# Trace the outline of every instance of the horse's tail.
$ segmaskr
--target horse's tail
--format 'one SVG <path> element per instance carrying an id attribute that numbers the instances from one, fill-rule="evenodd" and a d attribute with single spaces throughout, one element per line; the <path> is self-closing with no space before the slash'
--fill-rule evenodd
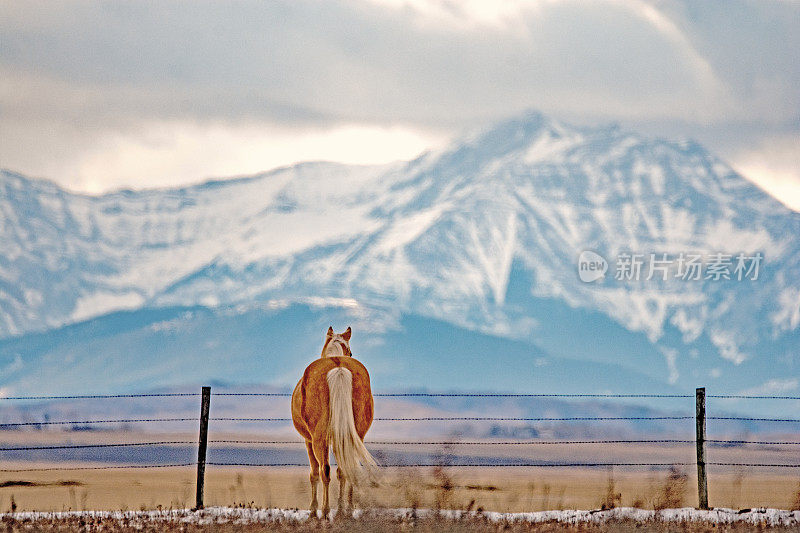
<path id="1" fill-rule="evenodd" d="M 330 415 L 328 429 L 328 438 L 333 450 L 339 468 L 341 468 L 347 480 L 353 483 L 357 483 L 363 466 L 371 477 L 377 464 L 365 446 L 358 434 L 355 425 L 352 403 L 352 381 L 353 377 L 351 371 L 342 367 L 336 367 L 328 372 L 326 377 L 328 385 L 330 401 Z"/>

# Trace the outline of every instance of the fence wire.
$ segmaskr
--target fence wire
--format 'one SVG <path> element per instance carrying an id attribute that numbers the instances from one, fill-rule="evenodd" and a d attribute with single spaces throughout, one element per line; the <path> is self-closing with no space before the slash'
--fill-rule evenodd
<path id="1" fill-rule="evenodd" d="M 659 417 L 413 417 L 409 418 L 399 417 L 379 417 L 372 419 L 375 421 L 591 421 L 614 420 L 681 420 L 694 419 L 694 416 L 663 416 Z M 258 422 L 277 422 L 292 421 L 291 418 L 274 417 L 258 418 L 228 417 L 213 417 L 209 420 L 216 421 L 235 421 Z"/>
<path id="2" fill-rule="evenodd" d="M 640 417 L 612 417 L 605 417 L 375 417 L 373 421 L 538 421 L 542 422 L 559 421 L 619 421 L 694 420 L 695 416 L 662 416 Z M 63 425 L 90 425 L 103 424 L 175 422 L 198 421 L 197 417 L 184 417 L 182 418 L 151 418 L 50 421 L 5 422 L 0 424 L 0 428 L 36 426 Z M 269 422 L 288 422 L 293 420 L 287 417 L 210 417 L 210 421 Z M 750 421 L 800 423 L 800 419 L 796 418 L 723 417 L 707 416 L 706 420 Z"/>
<path id="3" fill-rule="evenodd" d="M 14 427 L 57 425 L 74 425 L 76 426 L 85 425 L 117 423 L 140 423 L 163 422 L 198 421 L 198 418 L 145 418 L 141 419 L 116 419 L 94 420 L 66 421 L 52 421 L 28 422 L 0 423 L 0 428 Z"/>
<path id="4" fill-rule="evenodd" d="M 448 468 L 453 467 L 589 467 L 612 467 L 616 466 L 639 467 L 643 466 L 658 467 L 695 466 L 695 462 L 663 462 L 659 463 L 637 462 L 532 462 L 523 463 L 510 462 L 504 463 L 403 463 L 378 465 L 382 468 L 434 467 Z M 221 466 L 266 467 L 309 467 L 308 463 L 239 463 L 217 462 L 206 462 L 205 465 Z M 776 468 L 782 467 L 793 468 L 800 468 L 800 464 L 764 463 L 738 463 L 716 462 L 706 462 L 705 465 L 721 466 L 765 467 Z"/>
<path id="5" fill-rule="evenodd" d="M 778 422 L 789 422 L 796 423 L 800 422 L 800 419 L 794 418 L 768 418 L 746 417 L 729 417 L 709 416 L 705 418 L 708 420 L 726 420 L 749 421 Z"/>
<path id="6" fill-rule="evenodd" d="M 696 440 L 682 439 L 600 439 L 596 440 L 556 440 L 476 441 L 366 441 L 371 446 L 506 446 L 626 444 L 695 444 Z M 694 398 L 693 394 L 526 394 L 504 393 L 376 393 L 374 397 L 405 398 L 423 397 L 428 398 L 685 398 Z M 537 422 L 679 420 L 694 420 L 695 416 L 630 416 L 542 417 L 454 417 L 377 417 L 375 421 L 514 421 Z M 693 466 L 697 463 L 597 462 L 528 462 L 511 461 L 490 463 L 412 463 L 385 464 L 380 466 L 391 468 L 447 466 L 452 467 L 644 467 Z M 197 417 L 176 417 L 172 418 L 133 418 L 0 423 L 0 428 L 51 426 L 58 425 L 86 426 L 104 424 L 125 424 L 199 421 Z M 196 445 L 195 441 L 164 440 L 160 441 L 90 444 L 64 444 L 33 446 L 12 446 L 0 447 L 0 452 L 102 448 Z M 201 393 L 178 393 L 109 394 L 0 397 L 0 400 L 55 400 L 201 397 Z M 167 468 L 196 466 L 198 463 L 171 463 L 167 464 L 144 464 L 6 469 L 0 469 L 2 473 L 19 472 L 127 469 Z M 707 439 L 705 443 L 727 445 L 795 446 L 800 442 L 755 440 Z M 283 440 L 231 440 L 222 439 L 207 441 L 213 444 L 298 445 L 303 441 Z M 800 423 L 799 418 L 772 418 L 729 416 L 707 416 L 709 420 Z M 307 467 L 307 463 L 254 463 L 206 462 L 212 466 L 269 467 Z M 754 395 L 708 395 L 707 398 L 728 399 L 784 400 L 800 400 L 800 396 Z M 800 464 L 765 463 L 705 462 L 711 466 L 768 467 L 773 468 L 800 468 Z M 213 421 L 262 422 L 289 422 L 292 418 L 278 417 L 213 417 Z M 290 397 L 291 393 L 224 392 L 211 394 L 222 397 Z"/>
<path id="7" fill-rule="evenodd" d="M 55 445 L 29 446 L 11 447 L 0 447 L 0 452 L 19 451 L 54 450 L 69 449 L 105 448 L 148 446 L 171 445 L 176 445 L 197 444 L 197 441 L 152 441 L 150 442 L 122 443 L 83 444 Z"/>
<path id="8" fill-rule="evenodd" d="M 694 398 L 695 394 L 628 394 L 610 393 L 606 394 L 598 393 L 569 393 L 565 394 L 547 393 L 374 393 L 373 397 L 460 397 L 471 398 L 475 397 L 490 398 L 671 398 L 682 399 Z M 729 399 L 763 399 L 786 400 L 800 400 L 800 396 L 764 395 L 707 395 L 706 398 Z M 211 396 L 233 396 L 292 397 L 291 393 L 215 393 Z"/>
<path id="9" fill-rule="evenodd" d="M 533 468 L 582 467 L 589 468 L 612 467 L 658 467 L 663 468 L 681 466 L 685 467 L 697 465 L 692 462 L 664 462 L 658 463 L 636 462 L 577 462 L 573 463 L 557 462 L 537 463 L 533 462 L 521 463 L 450 463 L 438 464 L 433 463 L 400 463 L 378 465 L 382 468 L 449 468 L 458 467 L 493 468 L 518 467 Z M 191 467 L 197 466 L 196 462 L 181 463 L 130 465 L 118 465 L 59 467 L 48 467 L 13 469 L 0 469 L 0 473 L 22 473 L 26 472 L 71 471 L 166 468 Z M 309 467 L 308 463 L 250 463 L 228 462 L 205 462 L 209 466 L 234 467 Z M 706 462 L 705 465 L 714 466 L 761 467 L 772 468 L 800 468 L 800 464 L 762 463 Z"/>
<path id="10" fill-rule="evenodd" d="M 185 467 L 196 466 L 198 463 L 188 463 L 158 464 L 130 465 L 106 465 L 100 466 L 68 467 L 44 467 L 16 469 L 0 469 L 0 473 L 13 473 L 36 472 L 61 471 L 107 470 L 128 469 L 172 468 L 175 467 Z"/>
<path id="11" fill-rule="evenodd" d="M 682 439 L 608 439 L 604 440 L 551 440 L 545 441 L 531 440 L 509 441 L 364 441 L 368 445 L 429 445 L 452 446 L 482 446 L 505 445 L 549 445 L 606 444 L 695 444 L 696 440 Z M 767 445 L 800 445 L 798 441 L 762 441 L 744 440 L 706 439 L 705 443 L 735 445 L 744 444 Z M 302 441 L 290 440 L 209 440 L 208 443 L 227 444 L 277 444 L 281 445 L 292 444 L 306 444 Z"/>
<path id="12" fill-rule="evenodd" d="M 696 440 L 680 439 L 606 439 L 604 440 L 553 440 L 543 441 L 531 440 L 509 441 L 364 441 L 368 446 L 400 446 L 404 445 L 425 446 L 504 446 L 508 445 L 515 446 L 608 444 L 695 444 Z M 0 452 L 75 449 L 110 448 L 152 446 L 196 445 L 198 441 L 190 440 L 172 440 L 168 441 L 157 441 L 122 443 L 70 444 L 0 447 Z M 304 445 L 304 441 L 290 440 L 252 440 L 230 439 L 209 439 L 208 444 L 248 444 L 271 445 Z M 705 443 L 737 445 L 745 444 L 764 445 L 800 445 L 800 442 L 788 441 L 764 441 L 742 440 L 708 439 Z"/>
<path id="13" fill-rule="evenodd" d="M 0 400 L 33 400 L 82 399 L 104 399 L 127 398 L 141 398 L 164 397 L 199 397 L 201 393 L 141 393 L 137 394 L 114 394 L 102 395 L 98 394 L 88 395 L 67 395 L 45 396 L 8 396 L 0 397 Z"/>
<path id="14" fill-rule="evenodd" d="M 461 397 L 506 398 L 695 398 L 694 394 L 620 394 L 612 393 L 608 394 L 580 393 L 570 394 L 542 393 L 538 394 L 518 393 L 375 393 L 373 397 Z M 11 396 L 0 397 L 0 401 L 19 400 L 57 400 L 90 399 L 141 398 L 164 397 L 200 397 L 201 393 L 137 393 L 133 394 L 110 394 Z M 762 395 L 707 395 L 706 398 L 729 399 L 760 399 L 783 400 L 800 400 L 800 396 Z M 214 392 L 212 396 L 229 397 L 243 396 L 260 397 L 291 397 L 292 393 L 222 393 Z"/>
<path id="15" fill-rule="evenodd" d="M 694 420 L 695 416 L 610 417 L 604 417 L 376 417 L 373 421 L 544 421 L 626 421 L 661 420 Z M 0 423 L 0 428 L 35 426 L 62 425 L 80 425 L 132 423 L 175 422 L 198 421 L 197 417 L 186 417 L 182 418 L 154 418 L 120 419 L 79 420 L 59 421 L 42 421 L 10 422 Z M 287 417 L 210 417 L 210 421 L 269 422 L 288 422 L 293 420 Z M 723 417 L 707 416 L 706 420 L 751 421 L 800 423 L 800 419 L 796 418 Z"/>

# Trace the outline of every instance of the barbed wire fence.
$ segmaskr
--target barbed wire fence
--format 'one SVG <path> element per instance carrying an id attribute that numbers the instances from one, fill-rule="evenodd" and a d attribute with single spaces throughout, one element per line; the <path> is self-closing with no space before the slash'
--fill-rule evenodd
<path id="1" fill-rule="evenodd" d="M 783 400 L 800 400 L 800 396 L 764 395 L 705 395 L 705 388 L 698 388 L 695 395 L 687 394 L 542 394 L 488 393 L 377 393 L 373 397 L 384 398 L 556 398 L 589 399 L 696 399 L 696 416 L 591 416 L 557 417 L 447 416 L 413 417 L 375 417 L 375 421 L 397 422 L 456 421 L 539 422 L 696 420 L 696 439 L 594 439 L 450 441 L 436 440 L 366 440 L 369 446 L 537 446 L 631 444 L 696 444 L 696 462 L 618 462 L 522 461 L 447 463 L 447 467 L 587 467 L 698 467 L 698 502 L 701 509 L 708 509 L 708 487 L 706 466 L 785 468 L 800 468 L 800 463 L 763 463 L 706 461 L 706 444 L 725 445 L 800 446 L 800 441 L 752 440 L 746 439 L 706 439 L 706 420 L 800 424 L 800 418 L 729 416 L 705 416 L 705 399 Z M 0 424 L 0 429 L 51 426 L 67 426 L 75 428 L 107 424 L 166 423 L 198 421 L 200 425 L 199 440 L 168 440 L 87 444 L 57 444 L 13 446 L 0 446 L 0 452 L 8 452 L 197 445 L 198 461 L 148 464 L 116 464 L 96 466 L 64 466 L 0 469 L 1 473 L 197 467 L 196 494 L 196 508 L 203 508 L 203 491 L 206 466 L 271 467 L 309 467 L 306 462 L 239 462 L 205 461 L 208 444 L 303 445 L 301 440 L 208 439 L 209 422 L 291 422 L 291 417 L 210 417 L 211 387 L 203 387 L 200 393 L 166 393 L 16 396 L 0 397 L 1 401 L 97 400 L 148 398 L 201 398 L 200 417 L 113 418 L 76 420 L 5 422 Z M 289 398 L 291 393 L 222 392 L 212 394 L 216 397 L 242 397 Z M 384 463 L 379 466 L 397 468 L 438 466 L 436 462 L 406 462 L 402 463 Z"/>

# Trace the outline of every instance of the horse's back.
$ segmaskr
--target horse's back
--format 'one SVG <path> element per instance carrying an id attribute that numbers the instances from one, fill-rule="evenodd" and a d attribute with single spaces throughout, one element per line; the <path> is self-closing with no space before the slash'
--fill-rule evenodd
<path id="1" fill-rule="evenodd" d="M 310 440 L 314 434 L 326 430 L 329 417 L 329 395 L 327 375 L 330 370 L 339 367 L 348 369 L 352 376 L 352 401 L 354 420 L 357 432 L 362 439 L 372 423 L 374 408 L 368 371 L 361 362 L 348 356 L 341 357 L 329 357 L 317 359 L 308 365 L 292 396 L 292 413 L 294 425 L 303 437 Z"/>

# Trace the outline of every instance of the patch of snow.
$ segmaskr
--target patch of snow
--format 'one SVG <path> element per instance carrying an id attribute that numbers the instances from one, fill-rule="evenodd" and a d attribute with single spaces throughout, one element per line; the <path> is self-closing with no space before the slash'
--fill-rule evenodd
<path id="1" fill-rule="evenodd" d="M 660 347 L 659 349 L 664 356 L 666 360 L 669 373 L 668 378 L 668 382 L 671 384 L 676 384 L 679 377 L 679 373 L 676 365 L 677 359 L 678 351 L 674 349 L 665 347 Z"/>
<path id="2" fill-rule="evenodd" d="M 580 144 L 585 139 L 579 134 L 568 134 L 564 136 L 548 131 L 546 133 L 537 138 L 535 142 L 530 145 L 523 156 L 523 160 L 529 164 L 537 163 L 545 161 L 549 163 L 558 163 L 563 162 L 565 153 L 571 148 Z"/>
<path id="3" fill-rule="evenodd" d="M 634 163 L 632 170 L 633 174 L 638 178 L 648 178 L 652 192 L 658 195 L 664 195 L 665 179 L 664 171 L 662 167 L 656 164 L 649 163 L 639 158 L 637 158 Z"/>
<path id="4" fill-rule="evenodd" d="M 671 324 L 678 328 L 682 335 L 683 342 L 688 344 L 695 341 L 703 332 L 707 313 L 705 308 L 688 309 L 680 308 L 673 315 L 670 321 Z"/>
<path id="5" fill-rule="evenodd" d="M 92 294 L 86 295 L 79 298 L 76 303 L 70 318 L 76 322 L 91 318 L 114 311 L 139 308 L 144 302 L 144 298 L 139 294 L 135 292 L 128 292 L 116 293 L 104 291 L 99 291 Z"/>
<path id="6" fill-rule="evenodd" d="M 746 389 L 740 392 L 739 394 L 746 395 L 773 395 L 795 391 L 800 384 L 800 380 L 793 378 L 781 379 L 776 378 L 768 381 L 757 387 Z"/>
<path id="7" fill-rule="evenodd" d="M 515 522 L 538 523 L 554 522 L 572 524 L 590 523 L 597 524 L 628 520 L 638 523 L 656 522 L 675 523 L 692 522 L 714 524 L 748 524 L 763 527 L 800 527 L 800 511 L 761 508 L 743 511 L 725 508 L 702 510 L 687 507 L 675 509 L 650 510 L 622 507 L 608 510 L 561 510 L 511 513 L 464 511 L 459 510 L 399 509 L 356 510 L 353 517 L 358 519 L 368 515 L 392 519 L 433 518 L 437 516 L 453 520 L 482 518 L 492 522 Z M 244 524 L 272 523 L 286 521 L 301 522 L 310 519 L 310 511 L 295 509 L 267 509 L 210 507 L 202 510 L 192 511 L 188 509 L 141 511 L 77 511 L 0 513 L 0 520 L 14 519 L 18 521 L 33 522 L 80 518 L 109 520 L 143 525 L 147 523 L 189 523 L 203 525 L 223 523 Z M 332 518 L 337 513 L 333 509 Z"/>
<path id="8" fill-rule="evenodd" d="M 739 351 L 739 344 L 733 332 L 717 329 L 712 329 L 709 333 L 709 337 L 711 341 L 717 348 L 721 356 L 736 365 L 739 365 L 747 359 L 747 355 Z"/>
<path id="9" fill-rule="evenodd" d="M 791 331 L 797 328 L 800 323 L 800 288 L 792 287 L 786 287 L 778 296 L 778 310 L 771 314 L 770 318 L 773 324 L 781 331 Z"/>
<path id="10" fill-rule="evenodd" d="M 723 219 L 716 222 L 705 231 L 705 251 L 711 253 L 721 252 L 731 254 L 745 252 L 750 254 L 760 251 L 764 253 L 766 261 L 775 261 L 784 254 L 787 245 L 786 241 L 774 240 L 768 231 L 762 228 L 752 230 L 735 226 L 730 220 Z"/>
<path id="11" fill-rule="evenodd" d="M 0 370 L 0 375 L 7 375 L 16 372 L 20 370 L 24 367 L 24 363 L 20 354 L 16 353 L 12 361 Z"/>
<path id="12" fill-rule="evenodd" d="M 433 224 L 448 209 L 448 205 L 437 205 L 436 207 L 413 214 L 413 215 L 395 219 L 388 225 L 388 229 L 382 235 L 376 249 L 378 253 L 389 253 L 405 246 L 415 240 Z"/>
<path id="13" fill-rule="evenodd" d="M 632 330 L 644 332 L 650 341 L 655 343 L 663 334 L 663 328 L 669 313 L 670 309 L 678 309 L 683 306 L 701 303 L 704 298 L 702 294 L 681 293 L 671 293 L 660 290 L 656 289 L 641 289 L 636 291 L 625 288 L 611 288 L 600 291 L 596 289 L 596 296 L 601 302 L 608 313 Z"/>
<path id="14" fill-rule="evenodd" d="M 468 230 L 471 240 L 471 247 L 475 252 L 476 259 L 483 268 L 483 273 L 489 284 L 496 304 L 503 305 L 505 299 L 517 237 L 517 219 L 515 213 L 510 213 L 505 224 L 489 225 L 484 232 L 474 223 L 468 225 Z"/>

